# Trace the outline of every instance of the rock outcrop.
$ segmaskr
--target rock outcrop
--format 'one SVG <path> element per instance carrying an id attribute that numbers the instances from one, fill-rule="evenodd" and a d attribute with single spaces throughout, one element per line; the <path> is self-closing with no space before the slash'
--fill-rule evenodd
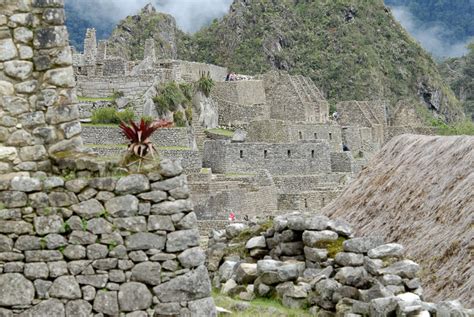
<path id="1" fill-rule="evenodd" d="M 323 213 L 332 217 L 339 217 L 352 222 L 357 233 L 364 235 L 377 232 L 387 241 L 403 244 L 408 257 L 420 263 L 423 268 L 421 277 L 424 282 L 426 298 L 432 300 L 439 300 L 446 297 L 459 298 L 467 304 L 474 305 L 472 294 L 474 290 L 474 268 L 472 264 L 472 243 L 474 236 L 472 221 L 474 206 L 474 137 L 433 137 L 413 135 L 402 135 L 391 140 L 348 187 L 340 197 L 323 209 Z"/>

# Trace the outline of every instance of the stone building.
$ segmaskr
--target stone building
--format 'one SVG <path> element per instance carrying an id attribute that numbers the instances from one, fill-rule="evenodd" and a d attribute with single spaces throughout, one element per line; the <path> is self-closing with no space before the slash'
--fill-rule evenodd
<path id="1" fill-rule="evenodd" d="M 0 5 L 0 316 L 118 316 L 126 314 L 160 316 L 216 316 L 208 272 L 204 264 L 206 255 L 199 246 L 200 237 L 185 175 L 179 163 L 162 159 L 157 173 L 116 175 L 116 166 L 93 155 L 84 153 L 76 96 L 74 75 L 62 0 L 1 0 Z"/>

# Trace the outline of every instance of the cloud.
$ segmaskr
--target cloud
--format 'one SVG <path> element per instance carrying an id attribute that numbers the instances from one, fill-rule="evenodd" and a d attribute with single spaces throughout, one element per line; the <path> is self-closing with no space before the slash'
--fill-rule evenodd
<path id="1" fill-rule="evenodd" d="M 152 3 L 156 7 L 158 11 L 168 13 L 174 16 L 179 27 L 186 32 L 194 32 L 206 25 L 215 18 L 219 18 L 226 14 L 233 0 L 66 0 L 67 4 L 71 6 L 75 14 L 79 14 L 90 21 L 92 25 L 103 23 L 117 22 L 127 16 L 135 14 L 148 3 Z"/>
<path id="2" fill-rule="evenodd" d="M 465 55 L 467 52 L 467 45 L 469 44 L 469 40 L 462 42 L 454 42 L 450 41 L 450 37 L 452 37 L 452 33 L 445 29 L 447 28 L 437 23 L 424 24 L 415 18 L 408 8 L 403 6 L 397 6 L 391 8 L 394 16 L 402 25 L 421 45 L 424 48 L 431 53 L 437 58 L 456 57 Z"/>

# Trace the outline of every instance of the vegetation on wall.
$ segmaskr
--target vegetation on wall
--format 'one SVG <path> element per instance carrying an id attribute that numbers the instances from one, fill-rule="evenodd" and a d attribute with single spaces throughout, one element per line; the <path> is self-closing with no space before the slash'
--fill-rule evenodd
<path id="1" fill-rule="evenodd" d="M 135 120 L 135 114 L 132 108 L 128 108 L 122 111 L 118 111 L 117 109 L 110 107 L 101 108 L 97 109 L 92 112 L 91 122 L 94 124 L 118 124 L 123 121 L 128 122 L 131 120 Z"/>
<path id="2" fill-rule="evenodd" d="M 187 85 L 178 85 L 175 81 L 167 83 L 159 89 L 159 92 L 157 96 L 153 98 L 156 108 L 157 112 L 161 115 L 165 114 L 167 111 L 174 112 L 178 110 L 179 106 L 187 107 L 191 102 L 192 98 L 192 94 L 190 94 L 189 89 Z"/>
<path id="3" fill-rule="evenodd" d="M 212 89 L 213 88 L 215 84 L 211 77 L 209 73 L 205 74 L 206 73 L 202 73 L 200 78 L 196 83 L 196 89 L 201 92 L 207 97 L 209 97 Z"/>

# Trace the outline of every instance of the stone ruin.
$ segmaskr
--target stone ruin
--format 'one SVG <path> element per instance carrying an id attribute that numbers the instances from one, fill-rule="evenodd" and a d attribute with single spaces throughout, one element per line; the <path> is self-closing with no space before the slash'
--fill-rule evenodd
<path id="1" fill-rule="evenodd" d="M 159 92 L 159 87 L 168 82 L 195 83 L 203 72 L 209 74 L 215 84 L 209 97 L 197 92 L 193 100 L 193 122 L 186 128 L 173 128 L 160 131 L 154 139 L 162 156 L 180 160 L 189 177 L 192 196 L 203 233 L 214 226 L 223 227 L 230 212 L 236 213 L 238 218 L 261 216 L 268 217 L 296 210 L 302 211 L 319 210 L 333 200 L 353 177 L 381 147 L 388 140 L 399 133 L 414 132 L 430 134 L 432 130 L 419 127 L 415 120 L 405 120 L 406 115 L 389 115 L 387 101 L 359 101 L 341 102 L 336 105 L 338 112 L 337 121 L 330 116 L 329 105 L 323 94 L 308 77 L 280 72 L 272 72 L 254 77 L 238 76 L 246 80 L 224 81 L 229 70 L 219 66 L 175 60 L 163 59 L 156 55 L 153 39 L 146 41 L 144 59 L 140 61 L 123 61 L 124 65 L 119 72 L 105 73 L 103 64 L 116 59 L 106 54 L 107 41 L 97 41 L 94 30 L 89 29 L 84 40 L 84 54 L 74 54 L 74 67 L 78 82 L 78 96 L 100 100 L 80 102 L 80 119 L 86 123 L 95 109 L 111 106 L 121 109 L 131 105 L 138 116 L 158 117 L 153 99 Z M 124 150 L 116 144 L 124 143 L 117 127 L 83 126 L 83 136 L 87 147 L 103 156 L 118 157 Z M 218 127 L 231 128 L 241 134 L 240 138 L 230 138 L 207 131 Z M 104 100 L 120 91 L 125 97 L 116 102 Z M 94 61 L 87 65 L 86 60 Z"/>
<path id="2" fill-rule="evenodd" d="M 95 156 L 88 154 L 83 146 L 76 98 L 72 55 L 64 22 L 64 0 L 1 0 L 0 5 L 0 295 L 0 316 L 120 316 L 216 316 L 215 307 L 211 296 L 211 286 L 205 263 L 205 254 L 199 246 L 200 238 L 186 177 L 179 163 L 162 159 L 159 168 L 147 174 L 117 175 Z M 90 67 L 94 56 L 89 55 L 84 59 Z"/>
<path id="3" fill-rule="evenodd" d="M 296 309 L 308 309 L 311 316 L 466 316 L 472 316 L 473 310 L 464 308 L 459 301 L 445 301 L 437 303 L 426 302 L 423 298 L 423 288 L 418 276 L 421 269 L 418 264 L 404 257 L 405 251 L 402 245 L 394 243 L 385 243 L 383 238 L 377 236 L 355 237 L 349 224 L 341 220 L 331 220 L 324 216 L 309 214 L 294 213 L 275 217 L 274 221 L 251 226 L 241 223 L 230 224 L 224 230 L 214 231 L 209 242 L 208 257 L 208 268 L 213 278 L 213 284 L 224 295 L 236 297 L 244 301 L 249 301 L 257 297 L 276 298 L 286 307 Z"/>

